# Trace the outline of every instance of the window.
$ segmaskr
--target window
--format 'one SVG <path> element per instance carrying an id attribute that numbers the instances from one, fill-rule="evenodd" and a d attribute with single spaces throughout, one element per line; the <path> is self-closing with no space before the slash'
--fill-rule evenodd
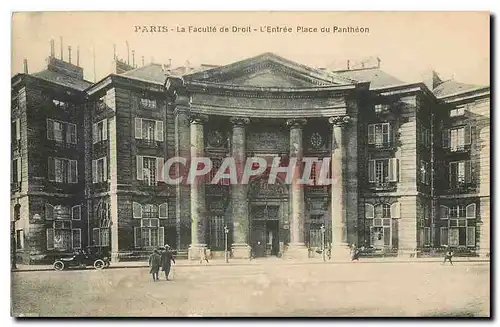
<path id="1" fill-rule="evenodd" d="M 61 101 L 62 100 L 53 99 L 52 102 L 55 106 L 64 110 L 67 110 L 73 107 L 73 105 L 67 102 Z"/>
<path id="2" fill-rule="evenodd" d="M 152 120 L 139 118 L 135 118 L 135 139 L 141 139 L 145 141 L 158 141 L 163 142 L 164 140 L 163 122 L 161 121 Z"/>
<path id="3" fill-rule="evenodd" d="M 96 160 L 92 160 L 92 173 L 93 183 L 100 183 L 106 181 L 107 181 L 108 176 L 107 175 L 108 168 L 107 163 L 107 157 L 103 157 L 101 158 Z"/>
<path id="4" fill-rule="evenodd" d="M 392 240 L 393 234 L 392 225 L 392 219 L 396 219 L 400 217 L 400 202 L 395 202 L 391 204 L 385 203 L 374 205 L 365 203 L 365 218 L 370 220 L 366 221 L 370 231 L 370 245 L 375 248 L 380 249 L 393 246 Z"/>
<path id="5" fill-rule="evenodd" d="M 472 165 L 470 160 L 462 161 L 450 162 L 449 167 L 449 178 L 450 188 L 458 188 L 462 186 L 472 184 L 473 182 L 473 170 Z"/>
<path id="6" fill-rule="evenodd" d="M 20 119 L 18 118 L 13 121 L 11 125 L 11 140 L 14 141 L 19 141 L 21 138 L 20 123 Z"/>
<path id="7" fill-rule="evenodd" d="M 443 143 L 443 148 L 449 148 L 452 152 L 459 151 L 463 151 L 466 145 L 471 145 L 471 126 L 464 126 L 456 128 L 448 129 L 444 129 L 442 133 L 443 133 L 442 137 Z"/>
<path id="8" fill-rule="evenodd" d="M 47 249 L 70 250 L 74 245 L 72 241 L 73 235 L 71 227 L 71 221 L 57 221 L 57 220 L 53 222 L 53 228 L 49 228 L 46 230 L 47 240 Z"/>
<path id="9" fill-rule="evenodd" d="M 142 206 L 142 217 L 145 218 L 159 218 L 158 207 L 157 205 L 150 204 L 146 204 Z"/>
<path id="10" fill-rule="evenodd" d="M 466 107 L 462 106 L 450 110 L 450 117 L 463 116 L 465 113 L 465 108 Z"/>
<path id="11" fill-rule="evenodd" d="M 368 175 L 369 173 L 369 183 L 383 184 L 389 182 L 398 182 L 398 159 L 394 158 L 389 159 L 383 159 L 369 160 Z"/>
<path id="12" fill-rule="evenodd" d="M 59 121 L 51 119 L 47 119 L 47 140 L 53 140 L 60 143 L 75 144 L 77 143 L 77 132 L 76 125 L 71 123 Z"/>
<path id="13" fill-rule="evenodd" d="M 11 182 L 15 184 L 16 184 L 22 181 L 22 171 L 21 158 L 17 158 L 17 159 L 12 160 L 12 178 Z"/>
<path id="14" fill-rule="evenodd" d="M 81 247 L 81 229 L 77 228 L 76 229 L 72 229 L 72 248 L 75 249 L 80 249 Z"/>
<path id="15" fill-rule="evenodd" d="M 431 174 L 430 167 L 430 163 L 426 161 L 421 160 L 420 163 L 420 181 L 422 184 L 429 185 L 430 183 L 430 178 Z"/>
<path id="16" fill-rule="evenodd" d="M 24 232 L 21 228 L 20 230 L 16 230 L 16 249 L 21 250 L 23 249 L 24 245 Z"/>
<path id="17" fill-rule="evenodd" d="M 389 111 L 390 106 L 386 104 L 375 104 L 374 109 L 376 113 L 380 113 L 382 112 Z"/>
<path id="18" fill-rule="evenodd" d="M 48 160 L 48 177 L 49 181 L 61 183 L 78 183 L 77 161 L 68 159 L 58 158 L 51 158 L 51 156 Z"/>
<path id="19" fill-rule="evenodd" d="M 159 218 L 162 219 L 168 219 L 168 204 L 166 203 L 164 203 L 159 205 Z"/>
<path id="20" fill-rule="evenodd" d="M 423 241 L 425 246 L 429 246 L 431 243 L 431 231 L 430 227 L 424 227 L 423 232 L 424 230 L 424 241 Z"/>
<path id="21" fill-rule="evenodd" d="M 431 130 L 425 126 L 421 125 L 420 126 L 418 136 L 420 144 L 421 144 L 425 147 L 429 148 L 431 145 Z"/>
<path id="22" fill-rule="evenodd" d="M 156 100 L 147 98 L 141 98 L 140 100 L 141 106 L 145 108 L 152 109 L 156 108 L 157 106 Z"/>
<path id="23" fill-rule="evenodd" d="M 473 203 L 468 205 L 460 204 L 449 207 L 441 205 L 441 219 L 448 219 L 445 226 L 440 227 L 440 243 L 443 247 L 444 245 L 457 246 L 464 246 L 473 247 L 475 246 L 476 204 Z"/>
<path id="24" fill-rule="evenodd" d="M 164 165 L 164 159 L 162 158 L 152 157 L 138 156 L 136 157 L 137 175 L 137 180 L 143 180 L 145 184 L 151 186 L 156 185 L 158 181 L 164 181 L 164 173 L 163 169 Z"/>
<path id="25" fill-rule="evenodd" d="M 390 123 L 382 123 L 378 124 L 372 124 L 368 125 L 368 144 L 373 145 L 380 147 L 390 145 L 391 138 L 390 127 Z"/>
<path id="26" fill-rule="evenodd" d="M 155 248 L 161 245 L 164 245 L 164 228 L 159 226 L 159 218 L 142 218 L 140 227 L 134 227 L 134 243 L 136 248 Z"/>
<path id="27" fill-rule="evenodd" d="M 93 124 L 93 144 L 106 140 L 107 140 L 107 135 L 108 123 L 107 119 L 105 119 Z"/>
<path id="28" fill-rule="evenodd" d="M 382 218 L 390 218 L 391 216 L 391 206 L 388 204 L 383 204 L 382 207 Z"/>
<path id="29" fill-rule="evenodd" d="M 92 233 L 92 241 L 93 245 L 100 246 L 109 246 L 109 228 L 93 228 Z"/>

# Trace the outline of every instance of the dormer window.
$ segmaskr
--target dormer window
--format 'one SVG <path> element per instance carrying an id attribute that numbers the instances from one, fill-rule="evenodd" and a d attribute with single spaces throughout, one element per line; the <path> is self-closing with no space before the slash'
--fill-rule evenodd
<path id="1" fill-rule="evenodd" d="M 450 117 L 453 117 L 464 116 L 465 112 L 465 106 L 461 106 L 463 107 L 458 107 L 450 110 Z"/>
<path id="2" fill-rule="evenodd" d="M 140 99 L 141 105 L 142 107 L 150 109 L 155 109 L 157 106 L 156 100 L 147 98 L 142 98 Z"/>
<path id="3" fill-rule="evenodd" d="M 390 107 L 389 105 L 385 104 L 376 104 L 374 108 L 375 109 L 375 113 L 380 113 L 389 111 Z"/>

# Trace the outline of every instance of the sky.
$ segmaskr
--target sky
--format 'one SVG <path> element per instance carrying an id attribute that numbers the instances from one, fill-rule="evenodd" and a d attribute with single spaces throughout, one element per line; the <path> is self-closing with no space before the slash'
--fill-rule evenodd
<path id="1" fill-rule="evenodd" d="M 37 12 L 13 14 L 12 31 L 12 75 L 23 71 L 23 59 L 27 58 L 30 73 L 43 70 L 50 51 L 50 40 L 55 39 L 56 57 L 60 57 L 60 37 L 63 38 L 64 60 L 68 58 L 68 45 L 72 45 L 72 59 L 76 63 L 76 47 L 80 47 L 80 64 L 84 69 L 85 78 L 90 81 L 99 80 L 111 72 L 114 43 L 119 57 L 127 59 L 127 41 L 130 49 L 129 59 L 132 63 L 131 51 L 135 49 L 135 63 L 140 66 L 144 55 L 145 62 L 168 63 L 169 58 L 174 66 L 185 65 L 188 59 L 192 67 L 202 63 L 207 64 L 224 65 L 266 52 L 272 52 L 289 59 L 311 67 L 333 66 L 343 68 L 348 60 L 359 60 L 372 56 L 379 56 L 383 70 L 406 82 L 422 81 L 424 73 L 432 69 L 438 72 L 443 80 L 452 79 L 471 84 L 490 85 L 490 17 L 489 12 L 244 12 Z M 369 28 L 369 33 L 321 33 L 321 27 L 329 27 L 332 32 L 333 26 Z M 177 28 L 188 27 L 214 26 L 217 32 L 193 33 L 176 32 Z M 254 31 L 267 26 L 293 28 L 291 33 L 270 33 Z M 252 32 L 219 32 L 220 27 L 250 27 Z M 151 26 L 167 26 L 168 32 L 150 32 Z M 307 28 L 317 28 L 318 32 L 296 32 L 299 26 Z M 148 32 L 136 32 L 136 28 L 143 31 L 146 25 Z M 95 55 L 95 76 L 94 71 L 94 51 Z"/>

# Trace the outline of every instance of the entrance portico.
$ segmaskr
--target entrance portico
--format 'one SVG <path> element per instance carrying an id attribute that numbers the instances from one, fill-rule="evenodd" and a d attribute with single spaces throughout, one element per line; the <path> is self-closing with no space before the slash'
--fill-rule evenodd
<path id="1" fill-rule="evenodd" d="M 357 216 L 348 217 L 345 207 L 346 196 L 345 179 L 346 157 L 357 158 L 356 154 L 347 155 L 343 140 L 349 111 L 357 110 L 357 105 L 349 109 L 350 98 L 364 86 L 328 73 L 309 69 L 272 54 L 266 54 L 237 63 L 184 76 L 184 80 L 166 84 L 177 85 L 178 92 L 190 98 L 189 111 L 192 116 L 208 117 L 201 130 L 199 118 L 191 131 L 209 138 L 218 134 L 222 141 L 213 142 L 198 135 L 190 156 L 203 153 L 207 156 L 234 157 L 238 178 L 238 184 L 220 186 L 221 192 L 227 190 L 230 200 L 219 205 L 224 211 L 224 223 L 230 227 L 231 250 L 234 258 L 249 258 L 251 251 L 256 255 L 282 254 L 286 257 L 307 258 L 311 221 L 320 216 L 325 217 L 330 213 L 332 230 L 332 246 L 342 248 L 346 245 L 348 220 L 357 221 Z M 293 172 L 294 176 L 289 183 L 278 185 L 267 184 L 267 178 L 246 186 L 240 183 L 246 157 L 275 156 L 299 162 Z M 321 158 L 328 157 L 333 185 L 316 188 L 298 182 L 302 176 L 304 156 Z M 205 202 L 198 198 L 203 196 L 202 185 L 191 185 L 191 214 L 206 212 Z M 191 244 L 205 244 L 201 238 L 204 234 L 192 227 Z M 191 216 L 191 222 L 202 228 L 208 228 L 207 217 Z M 177 153 L 187 152 L 181 149 L 175 149 Z M 308 202 L 314 204 L 315 208 L 309 208 Z M 348 165 L 357 165 L 356 161 Z M 207 244 L 209 237 L 204 237 Z M 180 142 L 176 146 L 185 144 Z"/>

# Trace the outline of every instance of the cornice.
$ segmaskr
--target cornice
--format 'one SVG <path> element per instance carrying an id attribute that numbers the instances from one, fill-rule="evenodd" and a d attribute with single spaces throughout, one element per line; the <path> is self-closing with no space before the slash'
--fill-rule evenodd
<path id="1" fill-rule="evenodd" d="M 101 90 L 106 88 L 110 85 L 119 86 L 123 87 L 128 88 L 138 89 L 143 91 L 146 90 L 152 92 L 164 93 L 164 87 L 162 83 L 159 83 L 136 78 L 133 78 L 126 76 L 114 74 L 110 74 L 95 84 L 85 90 L 89 96 Z"/>
<path id="2" fill-rule="evenodd" d="M 214 95 L 256 98 L 292 98 L 311 98 L 316 97 L 320 94 L 325 97 L 330 96 L 338 97 L 347 95 L 357 89 L 357 85 L 352 84 L 319 86 L 315 87 L 299 88 L 271 87 L 266 87 L 246 86 L 226 84 L 195 82 L 186 82 L 186 87 L 190 93 L 210 94 Z"/>
<path id="3" fill-rule="evenodd" d="M 208 105 L 192 103 L 190 111 L 194 113 L 198 113 L 210 115 L 223 116 L 267 118 L 302 118 L 325 117 L 338 116 L 345 115 L 347 111 L 345 105 L 319 108 L 306 108 L 288 109 L 284 108 L 280 109 L 272 108 L 255 108 L 233 107 Z"/>

